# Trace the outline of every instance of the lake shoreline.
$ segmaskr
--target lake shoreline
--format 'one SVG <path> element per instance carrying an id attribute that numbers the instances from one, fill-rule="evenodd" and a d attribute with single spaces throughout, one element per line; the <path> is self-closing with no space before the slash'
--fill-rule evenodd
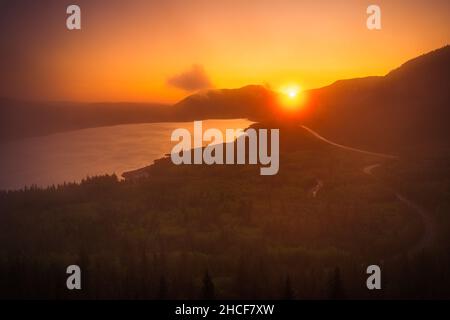
<path id="1" fill-rule="evenodd" d="M 5 143 L 0 143 L 0 151 L 4 155 L 0 161 L 0 190 L 5 191 L 22 190 L 30 186 L 42 189 L 49 187 L 72 183 L 80 183 L 84 178 L 114 174 L 120 178 L 124 173 L 138 171 L 152 165 L 154 161 L 164 158 L 174 145 L 169 136 L 176 128 L 184 128 L 191 130 L 193 122 L 159 122 L 157 123 L 128 124 L 82 129 L 74 131 L 24 139 L 17 141 Z M 228 128 L 248 128 L 253 122 L 246 119 L 212 119 L 204 121 L 206 127 L 223 129 Z"/>

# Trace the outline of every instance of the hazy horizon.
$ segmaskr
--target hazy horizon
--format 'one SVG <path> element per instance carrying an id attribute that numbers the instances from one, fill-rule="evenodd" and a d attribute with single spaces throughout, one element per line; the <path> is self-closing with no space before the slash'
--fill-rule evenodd
<path id="1" fill-rule="evenodd" d="M 362 1 L 331 1 L 323 0 L 312 3 L 300 1 L 261 1 L 257 3 L 194 1 L 187 5 L 177 0 L 163 2 L 135 0 L 126 4 L 119 1 L 110 1 L 106 4 L 96 1 L 76 1 L 81 9 L 81 30 L 68 31 L 65 26 L 67 3 L 49 0 L 38 2 L 25 0 L 0 4 L 0 28 L 10 31 L 1 35 L 0 68 L 3 72 L 0 96 L 38 101 L 108 102 L 140 102 L 175 103 L 198 89 L 219 88 L 238 88 L 250 84 L 266 85 L 275 90 L 294 83 L 304 90 L 323 87 L 337 80 L 369 76 L 381 76 L 410 59 L 446 45 L 450 36 L 446 21 L 450 18 L 450 4 L 446 1 L 414 1 L 377 1 L 382 10 L 382 30 L 371 31 L 366 28 L 368 2 Z"/>

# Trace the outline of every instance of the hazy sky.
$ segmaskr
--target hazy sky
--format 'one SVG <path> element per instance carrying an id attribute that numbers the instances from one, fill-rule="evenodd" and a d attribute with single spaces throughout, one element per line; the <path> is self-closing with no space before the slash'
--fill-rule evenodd
<path id="1" fill-rule="evenodd" d="M 333 0 L 304 1 L 300 0 L 159 0 L 71 0 L 0 0 L 0 66 L 1 82 L 0 95 L 25 99 L 93 101 L 176 101 L 198 88 L 232 88 L 250 84 L 267 84 L 275 89 L 289 83 L 295 83 L 305 88 L 321 87 L 338 79 L 370 75 L 382 75 L 409 59 L 450 43 L 450 0 L 391 0 L 387 1 Z M 382 11 L 382 31 L 369 31 L 366 27 L 366 9 L 369 4 L 378 4 Z M 81 8 L 82 31 L 68 31 L 66 27 L 66 6 L 77 3 Z"/>

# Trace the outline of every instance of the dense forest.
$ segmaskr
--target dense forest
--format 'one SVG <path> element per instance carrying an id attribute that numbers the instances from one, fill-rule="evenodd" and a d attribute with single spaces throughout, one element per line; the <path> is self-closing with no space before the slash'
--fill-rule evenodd
<path id="1" fill-rule="evenodd" d="M 317 140 L 298 127 L 281 128 L 280 172 L 273 176 L 259 176 L 259 166 L 173 165 L 168 157 L 147 168 L 146 176 L 123 180 L 114 175 L 87 178 L 79 184 L 67 184 L 41 189 L 32 186 L 22 191 L 0 192 L 0 298 L 46 298 L 69 299 L 92 298 L 161 299 L 207 299 L 246 298 L 269 299 L 412 298 L 450 298 L 449 197 L 450 184 L 447 158 L 440 154 L 431 160 L 415 158 L 391 161 L 338 149 Z M 395 197 L 397 189 L 409 196 L 429 211 L 438 226 L 435 239 L 422 248 L 417 246 L 427 231 L 420 216 Z M 78 264 L 82 270 L 82 291 L 66 290 L 66 267 L 72 264 Z M 380 265 L 382 272 L 382 290 L 369 291 L 366 287 L 366 267 L 372 264 Z M 375 163 L 382 164 L 370 176 L 362 168 Z"/>

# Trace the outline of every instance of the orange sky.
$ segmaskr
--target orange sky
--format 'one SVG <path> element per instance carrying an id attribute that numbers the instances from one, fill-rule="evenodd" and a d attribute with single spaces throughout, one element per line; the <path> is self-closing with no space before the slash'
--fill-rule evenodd
<path id="1" fill-rule="evenodd" d="M 8 49 L 1 53 L 2 83 L 0 95 L 21 98 L 46 100 L 107 101 L 149 101 L 174 102 L 191 93 L 168 84 L 168 79 L 187 71 L 195 64 L 201 65 L 215 88 L 232 88 L 252 84 L 267 84 L 276 89 L 288 83 L 296 83 L 306 89 L 327 85 L 338 79 L 372 75 L 382 75 L 409 59 L 450 43 L 450 1 L 334 1 L 270 0 L 187 1 L 113 0 L 109 1 L 83 0 L 72 2 L 80 5 L 82 12 L 82 31 L 68 31 L 65 27 L 65 7 L 69 3 L 50 1 L 25 1 L 28 5 L 9 3 L 0 8 L 1 46 Z M 366 27 L 366 7 L 373 3 L 380 5 L 382 12 L 382 31 L 369 31 Z"/>

